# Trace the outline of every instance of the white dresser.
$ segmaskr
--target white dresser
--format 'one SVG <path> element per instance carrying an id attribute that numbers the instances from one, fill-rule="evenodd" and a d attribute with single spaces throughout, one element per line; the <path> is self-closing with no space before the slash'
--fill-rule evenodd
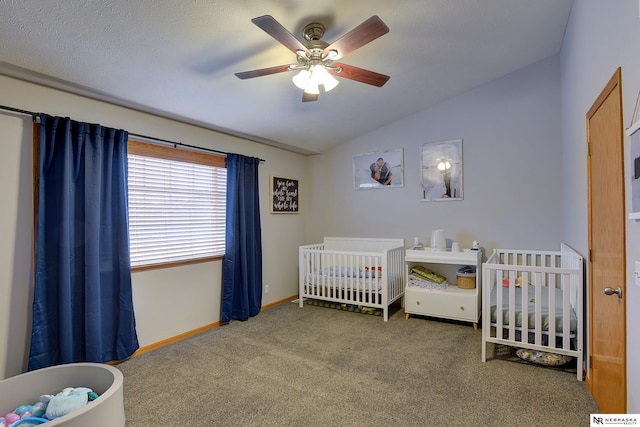
<path id="1" fill-rule="evenodd" d="M 440 251 L 427 248 L 423 250 L 406 250 L 405 257 L 405 279 L 406 287 L 404 299 L 404 307 L 407 319 L 412 314 L 472 322 L 476 330 L 481 312 L 481 282 L 482 250 L 475 251 L 465 250 L 460 252 Z M 426 268 L 447 278 L 449 284 L 446 289 L 428 289 L 409 285 L 409 271 L 419 263 Z M 472 266 L 476 268 L 476 285 L 474 289 L 462 289 L 457 287 L 457 270 L 463 266 Z"/>

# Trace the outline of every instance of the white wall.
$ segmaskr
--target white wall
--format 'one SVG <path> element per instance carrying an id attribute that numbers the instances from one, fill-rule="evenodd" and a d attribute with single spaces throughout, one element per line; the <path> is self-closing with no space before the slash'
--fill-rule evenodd
<path id="1" fill-rule="evenodd" d="M 425 242 L 433 229 L 445 228 L 447 237 L 468 248 L 475 239 L 485 248 L 485 255 L 496 247 L 542 249 L 558 249 L 562 232 L 561 137 L 559 58 L 555 56 L 477 88 L 428 110 L 381 128 L 313 158 L 312 219 L 314 226 L 310 231 L 311 240 L 320 240 L 323 234 L 352 236 L 401 237 L 410 245 L 415 235 Z M 420 146 L 426 142 L 463 139 L 463 161 L 464 201 L 426 202 L 420 200 Z M 404 148 L 404 187 L 353 190 L 352 163 L 353 155 L 394 148 Z M 419 84 L 431 84 L 427 78 Z"/>
<path id="2" fill-rule="evenodd" d="M 622 67 L 623 114 L 625 129 L 631 125 L 636 101 L 640 88 L 640 30 L 639 5 L 637 0 L 604 1 L 600 0 L 574 0 L 572 10 L 561 53 L 562 120 L 563 142 L 564 223 L 564 239 L 584 254 L 588 248 L 587 175 L 586 164 L 586 114 L 617 68 Z M 626 225 L 627 261 L 626 303 L 627 307 L 627 378 L 628 390 L 627 409 L 629 413 L 640 413 L 640 366 L 637 355 L 640 351 L 640 337 L 637 330 L 640 320 L 640 288 L 634 285 L 633 275 L 634 261 L 640 259 L 640 222 L 629 219 Z M 629 158 L 629 140 L 625 137 L 625 181 L 628 213 L 630 210 L 630 198 L 631 172 Z"/>
<path id="3" fill-rule="evenodd" d="M 27 322 L 30 326 L 31 306 L 33 294 L 32 265 L 33 229 L 31 157 L 31 117 L 20 115 L 8 115 L 0 114 L 0 199 L 4 202 L 0 213 L 0 285 L 0 379 L 24 371 L 24 355 L 28 352 L 29 342 L 26 338 Z"/>
<path id="4" fill-rule="evenodd" d="M 26 110 L 70 117 L 74 120 L 92 122 L 133 132 L 188 144 L 259 157 L 267 161 L 260 166 L 260 194 L 262 210 L 263 268 L 264 284 L 270 285 L 270 294 L 263 294 L 263 305 L 297 295 L 297 249 L 304 241 L 304 224 L 308 203 L 308 158 L 300 155 L 211 131 L 14 79 L 0 76 L 0 90 L 3 105 Z M 4 204 L 0 212 L 0 228 L 3 238 L 0 242 L 0 379 L 26 371 L 31 325 L 33 243 L 31 117 L 2 111 L 0 115 L 0 140 L 2 144 L 0 159 L 0 197 Z M 220 321 L 221 261 L 132 274 L 133 294 L 139 341 L 144 346 Z M 301 214 L 289 215 L 270 215 L 268 208 L 269 175 L 276 175 L 300 179 Z"/>

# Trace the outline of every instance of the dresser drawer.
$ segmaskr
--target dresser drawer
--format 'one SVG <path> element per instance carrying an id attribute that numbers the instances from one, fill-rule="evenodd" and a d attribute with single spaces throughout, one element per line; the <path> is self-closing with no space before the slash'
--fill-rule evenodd
<path id="1" fill-rule="evenodd" d="M 418 289 L 420 288 L 413 289 L 410 287 L 406 289 L 405 298 L 405 311 L 409 313 L 429 316 L 442 317 L 453 319 L 477 322 L 479 318 L 477 303 L 477 299 L 474 291 L 464 290 L 459 290 L 457 287 L 447 291 L 437 291 Z"/>

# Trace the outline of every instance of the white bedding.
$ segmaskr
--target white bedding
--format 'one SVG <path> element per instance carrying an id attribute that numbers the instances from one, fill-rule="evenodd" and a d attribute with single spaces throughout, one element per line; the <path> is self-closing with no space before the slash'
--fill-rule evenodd
<path id="1" fill-rule="evenodd" d="M 370 270 L 367 268 L 354 268 L 339 266 L 332 266 L 309 274 L 305 275 L 305 284 L 316 286 L 327 286 L 340 289 L 353 289 L 361 291 L 368 291 L 372 290 L 377 291 L 381 290 L 382 286 L 382 274 L 374 268 Z"/>
<path id="2" fill-rule="evenodd" d="M 555 316 L 556 332 L 562 332 L 563 328 L 563 295 L 561 289 L 553 288 L 555 291 Z M 541 290 L 542 302 L 541 300 L 542 331 L 549 331 L 549 314 L 548 299 L 549 287 L 542 285 Z M 531 301 L 535 299 L 535 286 L 527 286 L 528 327 L 533 330 L 535 323 L 535 304 Z M 515 320 L 517 328 L 522 326 L 522 288 L 516 286 L 515 291 L 515 304 L 514 308 L 516 312 Z M 499 286 L 502 291 L 503 313 L 503 325 L 509 325 L 509 311 L 508 307 L 509 295 L 509 287 Z M 496 308 L 497 302 L 496 287 L 491 291 L 491 323 L 496 324 Z M 570 331 L 575 333 L 577 325 L 577 319 L 575 311 L 571 306 L 570 315 Z"/>
<path id="3" fill-rule="evenodd" d="M 355 277 L 365 278 L 381 276 L 381 271 L 376 272 L 376 266 L 371 270 L 367 267 L 354 268 L 341 266 L 333 266 L 326 268 L 322 269 L 315 273 L 315 274 L 319 276 L 336 277 L 350 277 L 357 278 Z"/>

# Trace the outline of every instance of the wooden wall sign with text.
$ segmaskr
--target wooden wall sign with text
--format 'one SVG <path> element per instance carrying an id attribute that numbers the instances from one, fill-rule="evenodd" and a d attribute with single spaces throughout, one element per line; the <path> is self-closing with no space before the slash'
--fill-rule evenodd
<path id="1" fill-rule="evenodd" d="M 271 201 L 270 205 L 271 209 L 271 213 L 299 213 L 299 181 L 295 179 L 271 176 L 270 179 L 270 187 Z"/>

